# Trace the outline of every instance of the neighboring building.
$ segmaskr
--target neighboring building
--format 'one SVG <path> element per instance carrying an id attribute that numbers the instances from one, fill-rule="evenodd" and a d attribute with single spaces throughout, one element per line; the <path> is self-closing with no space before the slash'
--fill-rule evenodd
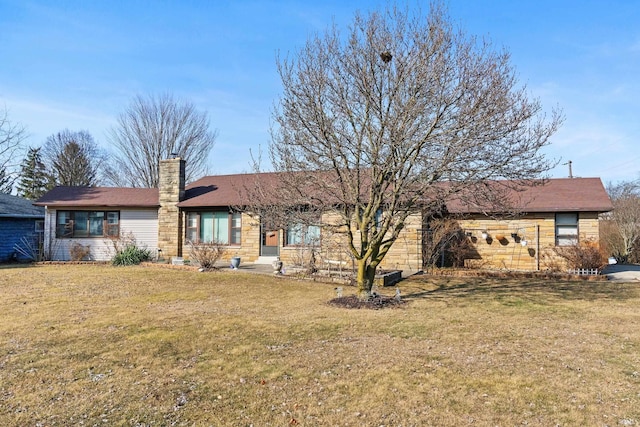
<path id="1" fill-rule="evenodd" d="M 16 244 L 24 248 L 25 252 L 37 251 L 42 240 L 42 236 L 44 229 L 44 208 L 33 206 L 32 201 L 19 197 L 0 193 L 0 262 L 17 261 L 25 261 L 30 259 L 16 249 Z"/>
<path id="2" fill-rule="evenodd" d="M 185 187 L 184 174 L 185 162 L 179 158 L 160 161 L 160 189 L 102 188 L 82 188 L 58 187 L 43 196 L 36 204 L 46 208 L 45 234 L 51 235 L 56 259 L 69 259 L 69 248 L 74 241 L 91 247 L 93 259 L 110 259 L 113 253 L 112 240 L 134 235 L 137 243 L 164 258 L 188 256 L 187 241 L 216 241 L 226 246 L 225 257 L 238 256 L 249 262 L 271 262 L 277 255 L 288 265 L 309 254 L 310 239 L 319 244 L 313 247 L 320 263 L 329 261 L 350 268 L 351 262 L 338 237 L 330 235 L 316 227 L 303 228 L 293 225 L 286 230 L 267 228 L 259 219 L 235 208 L 243 205 L 240 191 L 256 181 L 274 179 L 274 174 L 244 174 L 205 177 Z M 472 248 L 465 265 L 524 270 L 546 269 L 554 262 L 553 247 L 587 240 L 597 242 L 599 238 L 598 216 L 613 208 L 599 178 L 570 179 L 551 179 L 544 185 L 529 188 L 517 195 L 520 202 L 517 219 L 497 220 L 458 201 L 447 203 L 446 210 L 448 217 L 456 220 L 459 229 L 470 240 Z M 385 258 L 382 267 L 415 271 L 423 269 L 425 255 L 423 249 L 429 236 L 429 222 L 420 212 L 408 218 L 401 235 Z M 322 221 L 330 221 L 332 213 L 328 211 Z"/>

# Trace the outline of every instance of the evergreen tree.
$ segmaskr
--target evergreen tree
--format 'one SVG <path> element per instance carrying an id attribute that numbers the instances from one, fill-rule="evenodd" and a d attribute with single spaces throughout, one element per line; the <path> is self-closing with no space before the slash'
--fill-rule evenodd
<path id="1" fill-rule="evenodd" d="M 36 200 L 52 187 L 51 180 L 42 161 L 41 148 L 34 148 L 30 147 L 26 156 L 21 165 L 21 170 L 20 177 L 17 188 L 19 196 L 32 200 Z"/>

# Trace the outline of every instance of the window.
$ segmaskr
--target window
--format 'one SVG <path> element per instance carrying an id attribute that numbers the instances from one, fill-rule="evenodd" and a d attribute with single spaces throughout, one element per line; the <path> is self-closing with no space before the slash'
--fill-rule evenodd
<path id="1" fill-rule="evenodd" d="M 380 207 L 379 209 L 377 209 L 374 215 L 373 222 L 373 224 L 370 224 L 370 228 L 377 230 L 380 228 L 382 224 L 384 219 L 383 215 L 383 211 Z M 361 214 L 360 221 L 362 218 L 362 211 Z M 359 230 L 359 222 L 357 225 Z"/>
<path id="2" fill-rule="evenodd" d="M 215 242 L 226 245 L 241 245 L 241 213 L 233 212 L 226 212 L 191 212 L 187 214 L 186 225 L 186 240 L 194 242 Z"/>
<path id="3" fill-rule="evenodd" d="M 315 246 L 319 244 L 320 240 L 320 226 L 311 225 L 295 224 L 288 227 L 286 231 L 286 246 Z"/>
<path id="4" fill-rule="evenodd" d="M 570 246 L 578 243 L 578 213 L 558 213 L 555 218 L 556 230 L 556 246 Z"/>
<path id="5" fill-rule="evenodd" d="M 376 229 L 380 229 L 381 226 L 383 221 L 383 214 L 382 209 L 378 209 L 375 214 L 374 220 Z"/>
<path id="6" fill-rule="evenodd" d="M 35 233 L 41 234 L 44 233 L 44 220 L 36 220 L 35 223 Z"/>
<path id="7" fill-rule="evenodd" d="M 119 237 L 119 219 L 120 213 L 116 211 L 57 211 L 56 228 L 56 237 L 61 238 L 85 238 L 89 237 L 93 238 L 102 237 Z"/>

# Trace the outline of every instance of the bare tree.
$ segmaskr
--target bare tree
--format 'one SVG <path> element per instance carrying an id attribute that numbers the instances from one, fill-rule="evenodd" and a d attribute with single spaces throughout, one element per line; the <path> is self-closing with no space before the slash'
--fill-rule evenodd
<path id="1" fill-rule="evenodd" d="M 640 243 L 640 181 L 625 181 L 614 185 L 609 183 L 607 190 L 614 206 L 614 210 L 607 216 L 611 226 L 605 228 L 604 238 L 612 254 L 620 261 L 639 261 L 633 256 Z"/>
<path id="2" fill-rule="evenodd" d="M 346 37 L 334 26 L 321 35 L 312 36 L 303 48 L 290 57 L 277 60 L 284 92 L 273 112 L 274 126 L 269 151 L 274 170 L 282 172 L 278 193 L 291 205 L 310 206 L 323 211 L 334 210 L 340 219 L 322 225 L 342 232 L 357 264 L 358 295 L 363 299 L 370 295 L 376 269 L 400 234 L 409 215 L 420 210 L 438 209 L 449 196 L 464 194 L 484 194 L 490 180 L 525 180 L 539 177 L 553 165 L 540 151 L 562 122 L 562 114 L 553 110 L 547 118 L 538 99 L 532 99 L 524 87 L 519 86 L 507 51 L 494 51 L 488 42 L 478 40 L 453 27 L 443 4 L 433 2 L 428 13 L 395 7 L 365 15 L 357 14 Z"/>
<path id="3" fill-rule="evenodd" d="M 70 186 L 94 186 L 99 183 L 101 170 L 105 161 L 105 155 L 100 150 L 92 136 L 86 131 L 73 132 L 66 129 L 48 137 L 42 149 L 44 162 L 49 170 L 49 174 L 55 185 Z"/>
<path id="4" fill-rule="evenodd" d="M 8 117 L 8 112 L 5 107 L 0 113 L 0 192 L 7 193 L 11 193 L 19 164 L 18 155 L 22 148 L 21 144 L 27 136 L 26 129 L 22 125 L 11 122 Z"/>
<path id="5" fill-rule="evenodd" d="M 159 161 L 176 155 L 184 159 L 187 165 L 187 182 L 205 174 L 207 158 L 215 142 L 217 133 L 211 130 L 207 114 L 197 110 L 192 103 L 175 99 L 170 95 L 166 94 L 159 96 L 136 96 L 128 108 L 118 117 L 118 126 L 110 130 L 109 139 L 117 151 L 112 161 L 112 172 L 108 175 L 115 185 L 153 188 L 158 187 L 159 173 Z"/>

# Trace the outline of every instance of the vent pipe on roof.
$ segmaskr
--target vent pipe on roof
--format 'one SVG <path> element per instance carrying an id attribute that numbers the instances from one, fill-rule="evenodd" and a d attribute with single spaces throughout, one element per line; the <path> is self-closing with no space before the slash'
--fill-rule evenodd
<path id="1" fill-rule="evenodd" d="M 572 169 L 572 162 L 570 159 L 568 162 L 563 164 L 564 165 L 568 165 L 569 169 L 569 178 L 573 178 Z"/>

